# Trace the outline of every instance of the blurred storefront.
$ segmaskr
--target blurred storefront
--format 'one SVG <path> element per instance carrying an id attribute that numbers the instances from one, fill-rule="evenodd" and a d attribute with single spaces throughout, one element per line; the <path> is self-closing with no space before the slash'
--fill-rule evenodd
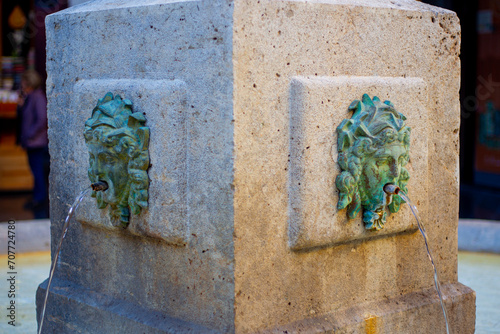
<path id="1" fill-rule="evenodd" d="M 500 0 L 423 0 L 427 3 L 455 11 L 460 18 L 461 28 L 461 89 L 460 93 L 461 105 L 460 150 L 460 217 L 493 220 L 500 220 Z"/>
<path id="2" fill-rule="evenodd" d="M 20 0 L 12 1 L 0 0 L 0 34 L 2 39 L 0 45 L 1 66 L 0 79 L 0 192 L 15 191 L 30 191 L 33 186 L 33 178 L 29 168 L 25 151 L 17 144 L 19 124 L 16 110 L 21 78 L 22 73 L 27 69 L 35 69 L 41 74 L 44 82 L 46 78 L 45 69 L 45 28 L 44 23 L 45 17 L 49 14 L 66 7 L 66 1 L 48 0 Z"/>
<path id="3" fill-rule="evenodd" d="M 476 121 L 475 164 L 474 179 L 477 184 L 489 187 L 500 188 L 500 28 L 500 1 L 491 1 L 481 0 L 479 4 L 477 19 L 478 48 L 476 94 L 477 108 Z"/>

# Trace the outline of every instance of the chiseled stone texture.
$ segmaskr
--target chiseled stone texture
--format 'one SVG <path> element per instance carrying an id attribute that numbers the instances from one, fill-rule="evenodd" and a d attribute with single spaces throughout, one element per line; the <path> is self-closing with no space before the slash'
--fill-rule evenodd
<path id="1" fill-rule="evenodd" d="M 402 205 L 398 213 L 388 215 L 388 219 L 383 229 L 379 231 L 369 231 L 365 229 L 361 211 L 355 219 L 348 220 L 346 210 L 337 211 L 338 193 L 335 183 L 336 176 L 342 172 L 338 163 L 337 134 L 336 129 L 344 119 L 351 118 L 352 114 L 347 108 L 353 100 L 360 100 L 363 93 L 379 97 L 382 101 L 389 100 L 394 104 L 396 109 L 407 117 L 406 123 L 412 130 L 410 150 L 411 159 L 406 167 L 410 175 L 410 180 L 408 184 L 409 196 L 418 206 L 421 217 L 425 220 L 427 211 L 427 195 L 428 191 L 427 172 L 428 159 L 427 114 L 428 100 L 425 82 L 418 78 L 360 77 L 315 77 L 295 77 L 291 79 L 289 112 L 290 128 L 290 155 L 288 188 L 289 194 L 289 246 L 295 250 L 303 250 L 308 248 L 321 247 L 357 240 L 366 239 L 403 232 L 415 232 L 417 224 L 408 206 Z"/>
<path id="2" fill-rule="evenodd" d="M 107 227 L 105 212 L 92 212 L 92 199 L 86 200 L 78 222 L 73 222 L 63 246 L 46 321 L 46 332 L 70 333 L 98 331 L 88 319 L 96 319 L 107 332 L 117 327 L 120 333 L 155 332 L 203 332 L 205 328 L 223 333 L 250 333 L 274 330 L 300 332 L 339 330 L 348 333 L 400 330 L 426 334 L 423 322 L 437 328 L 445 328 L 433 288 L 433 276 L 421 236 L 416 231 L 406 208 L 391 217 L 380 237 L 368 238 L 360 227 L 340 232 L 342 241 L 328 228 L 346 219 L 344 213 L 331 211 L 334 222 L 319 221 L 318 230 L 309 219 L 295 220 L 308 233 L 296 235 L 297 248 L 290 245 L 294 221 L 289 209 L 300 189 L 290 188 L 295 161 L 291 161 L 294 116 L 316 111 L 328 131 L 311 134 L 310 139 L 316 147 L 326 135 L 333 150 L 335 122 L 351 102 L 366 92 L 390 99 L 409 119 L 412 130 L 410 195 L 422 204 L 431 245 L 445 291 L 453 333 L 474 332 L 474 292 L 457 282 L 459 59 L 460 30 L 456 14 L 411 0 L 318 0 L 314 1 L 228 0 L 197 1 L 97 0 L 52 15 L 47 18 L 47 53 L 50 152 L 52 157 L 51 194 L 52 239 L 58 240 L 68 207 L 87 182 L 87 154 L 82 135 L 83 123 L 91 111 L 78 108 L 75 103 L 90 105 L 104 94 L 108 83 L 146 111 L 148 102 L 168 101 L 164 114 L 177 105 L 184 105 L 185 144 L 173 144 L 180 157 L 162 156 L 164 141 L 151 143 L 152 159 L 151 178 L 170 172 L 155 163 L 170 163 L 186 171 L 174 172 L 185 178 L 186 192 L 178 192 L 169 180 L 152 180 L 148 212 L 132 218 L 131 232 Z M 152 108 L 147 123 L 154 131 L 169 131 L 169 123 L 160 119 L 162 106 Z M 332 153 L 325 149 L 332 166 L 309 181 L 318 184 L 326 177 L 331 184 L 335 169 Z M 322 183 L 320 199 L 335 204 L 335 190 Z M 172 185 L 173 202 L 164 201 L 170 195 L 160 191 L 162 181 Z M 137 94 L 142 81 L 152 95 L 147 99 Z M 333 95 L 331 107 L 315 105 L 321 98 Z M 312 110 L 296 109 L 298 100 L 311 106 Z M 304 167 L 319 169 L 305 155 Z M 145 224 L 156 229 L 153 235 L 139 227 Z M 37 301 L 39 308 L 45 284 L 40 285 Z M 158 97 L 159 86 L 165 87 L 164 96 Z"/>
<path id="3" fill-rule="evenodd" d="M 433 286 L 432 272 L 421 235 L 417 232 L 402 234 L 303 251 L 294 251 L 289 247 L 288 228 L 289 215 L 290 137 L 291 84 L 296 77 L 318 78 L 361 77 L 420 78 L 428 88 L 427 127 L 423 134 L 412 130 L 411 137 L 427 136 L 428 163 L 425 167 L 429 189 L 426 200 L 428 204 L 426 227 L 442 284 L 457 282 L 458 165 L 460 65 L 459 61 L 460 31 L 458 19 L 454 13 L 414 1 L 341 1 L 333 0 L 311 1 L 235 1 L 234 24 L 234 94 L 235 196 L 234 200 L 235 260 L 235 327 L 237 332 L 248 333 L 268 328 L 291 328 L 287 324 L 320 315 L 341 316 L 339 312 L 363 303 L 398 298 Z M 464 317 L 453 317 L 452 330 L 472 334 L 474 327 L 473 306 L 474 298 L 464 298 L 459 305 L 470 312 Z M 346 100 L 334 102 L 347 108 L 352 100 L 361 98 L 356 91 L 354 95 L 338 94 Z M 437 306 L 429 315 L 436 318 L 421 320 L 436 323 L 442 317 Z M 420 325 L 416 322 L 413 329 L 418 333 Z M 410 193 L 418 194 L 419 190 L 411 188 Z M 411 154 L 421 154 L 412 148 Z M 371 94 L 380 94 L 371 89 Z"/>
<path id="4" fill-rule="evenodd" d="M 333 314 L 319 315 L 310 317 L 303 320 L 260 332 L 264 334 L 280 334 L 284 332 L 293 333 L 333 333 L 337 334 L 358 333 L 373 333 L 377 334 L 388 333 L 417 333 L 421 334 L 438 333 L 447 333 L 440 303 L 434 288 L 430 288 L 389 299 L 385 298 L 380 300 L 361 303 L 349 308 L 344 308 Z M 442 286 L 442 290 L 448 299 L 446 303 L 450 323 L 455 324 L 453 333 L 473 333 L 475 329 L 468 327 L 461 327 L 456 324 L 465 321 L 474 324 L 475 316 L 475 293 L 469 288 L 459 283 Z"/>
<path id="5" fill-rule="evenodd" d="M 44 332 L 70 333 L 85 332 L 90 319 L 109 319 L 109 323 L 118 321 L 116 315 L 105 317 L 106 313 L 117 311 L 113 304 L 128 303 L 156 315 L 149 320 L 146 312 L 135 313 L 132 307 L 119 314 L 129 321 L 151 323 L 155 318 L 159 329 L 163 326 L 164 319 L 174 318 L 224 332 L 234 332 L 233 180 L 232 23 L 233 4 L 229 1 L 179 1 L 114 0 L 110 1 L 94 1 L 76 6 L 47 17 L 47 83 L 50 149 L 52 161 L 51 191 L 52 248 L 56 247 L 69 206 L 83 188 L 89 186 L 87 174 L 88 154 L 83 139 L 84 123 L 98 99 L 110 89 L 122 93 L 146 113 L 147 124 L 151 129 L 150 153 L 152 166 L 148 172 L 151 179 L 149 209 L 137 217 L 132 216 L 131 225 L 139 235 L 159 233 L 159 237 L 140 237 L 120 229 L 101 228 L 106 224 L 107 213 L 92 205 L 94 199 L 87 199 L 84 208 L 95 212 L 78 213 L 83 222 L 72 221 L 60 255 L 60 261 L 53 284 L 54 310 L 45 320 Z M 161 117 L 171 118 L 170 110 L 185 103 L 184 116 L 186 145 L 178 144 L 167 148 L 172 125 Z M 69 312 L 77 301 L 66 287 L 67 281 L 78 291 L 88 290 L 89 294 L 104 296 L 93 301 L 92 307 L 76 308 L 83 312 Z M 176 186 L 167 179 L 182 174 L 184 195 L 174 190 Z M 136 326 L 125 326 L 121 333 L 138 333 Z M 180 157 L 166 156 L 178 147 Z M 172 166 L 185 170 L 167 170 Z M 173 204 L 165 199 L 172 195 Z M 139 97 L 140 90 L 147 94 Z M 168 103 L 163 106 L 154 103 Z"/>

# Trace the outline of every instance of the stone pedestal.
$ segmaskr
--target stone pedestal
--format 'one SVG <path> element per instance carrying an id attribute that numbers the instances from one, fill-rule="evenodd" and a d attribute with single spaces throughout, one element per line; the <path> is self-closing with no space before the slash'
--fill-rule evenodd
<path id="1" fill-rule="evenodd" d="M 83 135 L 84 126 L 97 102 L 108 91 L 133 101 L 134 110 L 144 113 L 150 128 L 149 209 L 131 217 L 128 229 L 113 226 L 108 209 L 97 209 L 94 197 L 84 199 L 64 243 L 49 299 L 43 333 L 209 333 L 301 332 L 370 333 L 440 333 L 446 330 L 423 240 L 406 205 L 389 217 L 382 231 L 366 231 L 360 217 L 348 220 L 345 210 L 337 210 L 338 193 L 334 183 L 338 173 L 336 128 L 349 114 L 347 106 L 365 93 L 392 101 L 412 128 L 408 188 L 424 219 L 438 268 L 453 333 L 474 333 L 475 292 L 457 282 L 459 79 L 460 27 L 455 13 L 409 0 L 244 1 L 240 0 L 187 1 L 105 0 L 83 4 L 47 17 L 47 54 L 50 152 L 52 158 L 51 185 L 52 247 L 53 251 L 70 203 L 88 183 L 89 158 Z M 41 284 L 36 298 L 39 316 L 47 282 Z"/>

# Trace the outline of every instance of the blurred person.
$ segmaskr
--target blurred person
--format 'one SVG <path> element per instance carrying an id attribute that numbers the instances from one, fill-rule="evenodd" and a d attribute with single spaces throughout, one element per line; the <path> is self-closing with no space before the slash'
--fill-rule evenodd
<path id="1" fill-rule="evenodd" d="M 20 121 L 20 129 L 19 140 L 21 145 L 27 152 L 29 164 L 31 170 L 34 178 L 33 199 L 24 206 L 28 209 L 39 210 L 46 208 L 48 204 L 48 177 L 49 161 L 47 129 L 47 102 L 45 94 L 41 88 L 41 76 L 34 70 L 26 70 L 21 77 L 21 92 L 18 103 L 18 113 Z M 47 216 L 47 212 L 43 215 Z"/>

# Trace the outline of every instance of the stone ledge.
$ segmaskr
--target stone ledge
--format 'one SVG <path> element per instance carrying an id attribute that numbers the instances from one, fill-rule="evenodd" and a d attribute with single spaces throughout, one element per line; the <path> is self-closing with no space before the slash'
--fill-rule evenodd
<path id="1" fill-rule="evenodd" d="M 148 309 L 142 306 L 87 289 L 67 281 L 54 281 L 50 291 L 44 323 L 44 328 L 50 328 L 53 333 L 116 333 L 127 334 L 146 333 L 150 334 L 161 333 L 177 334 L 192 333 L 218 333 L 213 330 L 199 325 L 173 318 L 164 313 Z M 38 286 L 36 294 L 38 318 L 41 313 L 47 285 L 47 279 Z"/>
<path id="2" fill-rule="evenodd" d="M 306 319 L 261 332 L 262 334 L 305 333 L 410 333 L 415 334 L 444 333 L 446 330 L 439 299 L 434 288 L 410 293 L 392 298 L 362 304 L 358 306 L 341 310 L 337 312 Z M 459 283 L 442 285 L 449 321 L 450 328 L 453 333 L 474 333 L 474 323 L 466 315 L 475 314 L 475 291 Z M 420 319 L 426 319 L 425 324 Z"/>

